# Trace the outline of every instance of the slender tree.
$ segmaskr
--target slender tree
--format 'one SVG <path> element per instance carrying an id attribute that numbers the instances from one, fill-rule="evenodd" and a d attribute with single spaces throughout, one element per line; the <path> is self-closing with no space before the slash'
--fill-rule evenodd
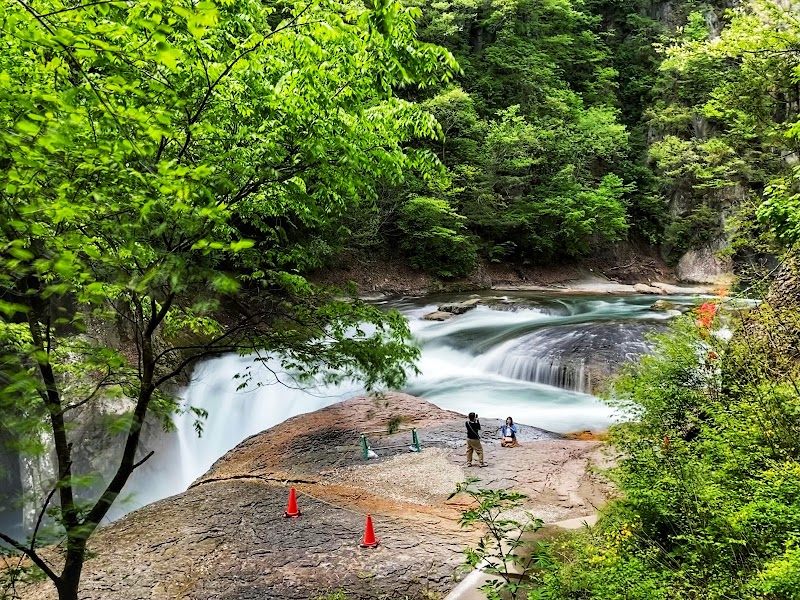
<path id="1" fill-rule="evenodd" d="M 138 452 L 142 426 L 149 413 L 168 419 L 182 409 L 164 388 L 198 359 L 229 351 L 281 354 L 285 365 L 304 376 L 361 377 L 366 386 L 401 384 L 416 355 L 403 320 L 355 301 L 342 301 L 308 284 L 300 273 L 319 262 L 314 239 L 330 234 L 347 235 L 337 225 L 348 208 L 375 200 L 375 182 L 401 182 L 407 170 L 432 178 L 439 172 L 430 154 L 403 149 L 407 140 L 439 134 L 434 118 L 391 93 L 398 85 L 427 85 L 448 78 L 457 65 L 449 52 L 415 40 L 414 14 L 393 0 L 378 0 L 368 8 L 354 2 L 319 1 L 292 3 L 246 1 L 134 0 L 78 3 L 64 0 L 2 0 L 0 14 L 3 35 L 0 56 L 0 306 L 3 355 L 0 404 L 4 424 L 21 436 L 45 430 L 55 450 L 56 481 L 42 504 L 29 542 L 0 533 L 0 539 L 25 555 L 54 582 L 61 600 L 76 599 L 89 539 L 133 473 L 150 456 Z M 75 465 L 70 423 L 76 411 L 98 400 L 117 397 L 125 408 L 123 449 L 116 471 L 91 498 Z M 47 562 L 38 551 L 40 527 L 50 509 L 63 534 L 63 563 Z M 121 349 L 101 342 L 96 330 L 117 324 L 131 347 Z"/>

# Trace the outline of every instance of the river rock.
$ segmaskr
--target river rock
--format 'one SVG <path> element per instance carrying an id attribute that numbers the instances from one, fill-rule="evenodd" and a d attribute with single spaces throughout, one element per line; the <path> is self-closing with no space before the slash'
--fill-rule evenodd
<path id="1" fill-rule="evenodd" d="M 449 303 L 438 306 L 438 311 L 455 314 L 462 314 L 473 309 L 482 302 L 480 298 L 472 298 L 472 299 L 456 303 Z"/>
<path id="2" fill-rule="evenodd" d="M 633 286 L 634 292 L 642 294 L 661 294 L 665 292 L 661 289 L 650 285 L 640 283 Z"/>
<path id="3" fill-rule="evenodd" d="M 423 316 L 423 320 L 436 321 L 445 321 L 453 317 L 454 313 L 450 312 L 438 311 L 434 311 Z"/>
<path id="4" fill-rule="evenodd" d="M 677 306 L 673 303 L 666 300 L 660 299 L 653 303 L 650 307 L 653 310 L 665 311 L 677 309 Z"/>

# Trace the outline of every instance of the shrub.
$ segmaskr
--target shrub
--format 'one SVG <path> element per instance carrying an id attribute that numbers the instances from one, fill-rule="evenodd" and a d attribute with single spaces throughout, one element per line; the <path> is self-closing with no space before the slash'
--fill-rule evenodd
<path id="1" fill-rule="evenodd" d="M 611 473 L 622 491 L 622 498 L 605 509 L 603 518 L 593 530 L 561 543 L 554 551 L 553 565 L 539 576 L 538 597 L 554 599 L 578 598 L 595 599 L 756 598 L 767 600 L 797 600 L 800 587 L 800 401 L 797 361 L 780 357 L 796 346 L 798 317 L 790 308 L 776 314 L 763 305 L 735 325 L 737 332 L 729 342 L 718 334 L 723 320 L 729 327 L 737 319 L 707 302 L 692 316 L 684 319 L 668 334 L 657 337 L 654 352 L 629 369 L 615 382 L 613 404 L 626 408 L 635 420 L 612 428 L 611 439 L 621 458 Z"/>

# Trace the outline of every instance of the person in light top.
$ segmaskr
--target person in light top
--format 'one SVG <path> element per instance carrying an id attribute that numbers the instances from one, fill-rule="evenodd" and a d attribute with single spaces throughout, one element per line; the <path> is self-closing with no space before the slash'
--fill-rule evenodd
<path id="1" fill-rule="evenodd" d="M 509 416 L 506 420 L 505 424 L 501 427 L 501 433 L 502 437 L 501 442 L 501 447 L 514 447 L 518 445 L 516 437 L 517 429 L 513 422 L 513 419 Z"/>

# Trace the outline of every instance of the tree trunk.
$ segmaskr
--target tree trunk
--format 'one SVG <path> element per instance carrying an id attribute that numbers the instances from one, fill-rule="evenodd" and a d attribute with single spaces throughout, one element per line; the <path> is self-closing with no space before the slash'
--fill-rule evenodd
<path id="1" fill-rule="evenodd" d="M 86 540 L 84 539 L 76 542 L 72 541 L 68 541 L 68 546 L 64 568 L 57 584 L 58 594 L 59 600 L 78 600 L 78 593 L 81 575 L 85 559 L 85 554 Z"/>

